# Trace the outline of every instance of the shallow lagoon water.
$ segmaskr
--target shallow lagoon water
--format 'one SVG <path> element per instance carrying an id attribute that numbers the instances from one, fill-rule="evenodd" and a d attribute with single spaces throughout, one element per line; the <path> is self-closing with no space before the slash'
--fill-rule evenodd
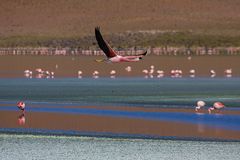
<path id="1" fill-rule="evenodd" d="M 115 78 L 117 79 L 103 78 L 96 79 L 90 78 L 85 78 L 81 79 L 73 78 L 47 79 L 7 78 L 5 79 L 0 79 L 0 96 L 1 110 L 17 111 L 16 102 L 22 100 L 27 103 L 27 110 L 30 112 L 41 112 L 54 113 L 88 115 L 109 116 L 127 118 L 137 118 L 149 120 L 162 120 L 176 122 L 180 120 L 185 123 L 196 124 L 200 124 L 234 130 L 240 130 L 239 121 L 239 115 L 203 115 L 184 113 L 171 113 L 137 112 L 106 110 L 100 109 L 107 106 L 114 107 L 120 106 L 150 108 L 184 108 L 193 110 L 197 100 L 202 100 L 206 101 L 208 108 L 212 105 L 214 101 L 221 101 L 227 106 L 225 110 L 240 110 L 240 78 L 163 78 L 159 79 L 129 78 Z M 69 108 L 73 106 L 95 106 L 96 109 L 86 108 Z M 37 105 L 40 107 L 33 107 Z"/>
<path id="2" fill-rule="evenodd" d="M 24 79 L 18 78 L 16 79 L 0 79 L 0 101 L 3 109 L 6 104 L 7 109 L 17 111 L 15 104 L 20 100 L 24 100 L 29 106 L 39 104 L 53 107 L 53 112 L 58 112 L 62 110 L 56 107 L 73 105 L 82 106 L 94 106 L 98 107 L 105 106 L 139 106 L 145 108 L 149 108 L 153 107 L 160 108 L 193 108 L 197 100 L 206 100 L 208 107 L 215 101 L 221 101 L 225 103 L 227 107 L 226 109 L 239 110 L 240 98 L 240 78 L 195 78 L 193 79 L 189 78 L 173 79 L 169 78 L 157 79 L 129 78 L 120 78 L 114 79 L 102 78 L 96 79 L 86 78 L 80 79 L 74 78 L 52 79 Z M 136 139 L 126 139 L 83 137 L 31 135 L 0 134 L 0 159 L 8 160 L 11 159 L 37 159 L 117 159 L 180 159 L 221 159 L 239 159 L 240 142 L 200 141 L 162 140 Z M 237 123 L 232 123 L 234 128 L 238 131 Z M 38 112 L 37 108 L 33 108 L 29 107 L 30 110 Z M 239 115 L 235 115 L 235 118 L 239 119 Z M 46 112 L 51 111 L 46 108 Z"/>
<path id="3" fill-rule="evenodd" d="M 23 100 L 29 102 L 35 102 L 70 103 L 76 103 L 80 105 L 94 105 L 98 106 L 105 105 L 137 106 L 154 107 L 170 107 L 184 108 L 193 107 L 198 99 L 206 101 L 209 106 L 215 101 L 222 101 L 229 107 L 239 107 L 240 99 L 240 78 L 182 78 L 178 79 L 172 78 L 152 79 L 136 78 L 116 78 L 118 79 L 102 78 L 97 79 L 87 78 L 80 79 L 74 78 L 52 79 L 22 79 L 0 79 L 0 101 L 11 101 L 15 102 L 19 100 Z"/>

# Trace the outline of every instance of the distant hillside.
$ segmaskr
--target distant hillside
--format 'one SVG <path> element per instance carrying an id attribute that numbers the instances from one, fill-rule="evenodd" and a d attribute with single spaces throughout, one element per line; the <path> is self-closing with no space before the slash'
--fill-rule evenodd
<path id="1" fill-rule="evenodd" d="M 240 32 L 239 28 L 240 24 L 240 0 L 234 0 L 229 1 L 225 0 L 203 0 L 199 1 L 195 0 L 40 0 L 9 0 L 1 3 L 0 8 L 0 46 L 35 46 L 42 45 L 57 46 L 62 44 L 76 46 L 81 42 L 83 46 L 93 45 L 94 41 L 94 26 L 101 26 L 103 33 L 110 36 L 117 35 L 115 39 L 122 38 L 130 42 L 124 43 L 128 44 L 135 45 L 135 37 L 131 37 L 131 33 L 140 33 L 140 38 L 144 33 L 144 41 L 140 41 L 138 45 L 148 45 L 152 43 L 155 45 L 163 44 L 157 40 L 160 38 L 153 39 L 151 35 L 161 35 L 159 32 L 170 33 L 183 33 L 188 36 L 194 35 L 196 37 L 204 35 L 211 39 L 218 37 L 229 43 L 235 42 L 239 40 Z M 153 34 L 153 31 L 159 31 L 158 33 Z"/>

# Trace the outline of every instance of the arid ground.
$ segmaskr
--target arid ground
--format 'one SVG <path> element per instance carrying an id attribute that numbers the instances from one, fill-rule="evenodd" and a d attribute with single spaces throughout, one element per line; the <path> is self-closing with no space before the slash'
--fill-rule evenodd
<path id="1" fill-rule="evenodd" d="M 226 40 L 233 37 L 239 37 L 240 33 L 239 29 L 240 23 L 240 2 L 237 0 L 228 1 L 224 0 L 204 0 L 200 1 L 188 0 L 172 0 L 168 1 L 164 0 L 132 0 L 134 1 L 121 0 L 123 1 L 115 0 L 110 1 L 106 0 L 95 0 L 91 1 L 81 0 L 82 1 L 74 0 L 45 0 L 41 1 L 35 0 L 26 0 L 22 1 L 14 0 L 10 0 L 1 3 L 0 8 L 0 46 L 13 46 L 44 45 L 43 41 L 45 42 L 51 40 L 51 45 L 57 46 L 56 41 L 60 39 L 70 39 L 68 43 L 84 37 L 84 36 L 94 36 L 94 27 L 100 26 L 106 35 L 115 34 L 119 34 L 117 38 L 121 37 L 121 34 L 124 33 L 124 40 L 130 41 L 134 44 L 134 38 L 129 37 L 128 33 L 138 32 L 155 34 L 161 32 L 168 32 L 172 33 L 179 32 L 185 32 L 200 35 L 225 36 Z M 239 38 L 233 40 L 237 42 Z M 29 42 L 37 41 L 33 44 Z M 77 45 L 81 47 L 82 43 Z M 85 40 L 90 41 L 85 37 Z M 91 41 L 88 45 L 91 45 Z M 148 43 L 146 45 L 152 45 Z"/>
<path id="2" fill-rule="evenodd" d="M 223 0 L 210 0 L 212 1 L 204 0 L 200 1 L 186 0 L 173 0 L 169 1 L 163 0 L 137 0 L 129 1 L 125 0 L 121 1 L 115 0 L 111 1 L 105 0 L 98 0 L 88 1 L 84 0 L 80 1 L 76 0 L 45 0 L 41 1 L 35 0 L 26 0 L 24 1 L 11 0 L 1 3 L 0 10 L 0 22 L 1 20 L 0 32 L 0 36 L 35 35 L 46 36 L 50 35 L 55 36 L 80 36 L 92 34 L 92 29 L 96 26 L 100 26 L 104 28 L 107 33 L 128 31 L 151 30 L 191 30 L 197 32 L 201 32 L 239 35 L 240 16 L 240 12 L 239 8 L 240 4 L 238 0 L 227 1 Z"/>

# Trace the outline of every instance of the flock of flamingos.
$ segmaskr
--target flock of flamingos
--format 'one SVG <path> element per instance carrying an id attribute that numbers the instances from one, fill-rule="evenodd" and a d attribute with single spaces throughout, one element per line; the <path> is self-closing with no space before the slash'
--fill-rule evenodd
<path id="1" fill-rule="evenodd" d="M 99 46 L 102 50 L 104 53 L 106 57 L 105 59 L 95 60 L 98 62 L 109 62 L 113 63 L 126 62 L 135 62 L 139 61 L 143 59 L 143 57 L 147 55 L 147 51 L 141 54 L 132 56 L 121 56 L 117 54 L 103 38 L 100 32 L 100 28 L 96 26 L 95 31 L 95 36 Z M 27 70 L 25 70 L 24 73 L 25 77 L 32 78 L 34 74 L 36 78 L 54 78 L 55 74 L 54 72 L 50 71 L 45 71 L 41 68 L 37 68 L 33 74 L 33 71 Z M 152 78 L 156 77 L 159 78 L 164 77 L 165 73 L 163 70 L 155 70 L 155 66 L 151 64 L 150 69 L 143 69 L 142 72 L 145 78 Z M 19 118 L 19 124 L 23 124 L 25 123 L 25 119 L 24 115 L 25 111 L 25 102 L 21 101 L 17 103 L 17 107 L 22 111 L 22 115 Z M 212 111 L 216 110 L 220 110 L 226 106 L 221 102 L 216 102 L 208 109 L 209 115 Z M 172 78 L 181 77 L 183 76 L 183 71 L 178 69 L 176 70 L 174 69 L 169 72 Z M 196 103 L 195 110 L 197 112 L 203 108 L 206 104 L 205 102 L 200 100 Z M 226 77 L 232 77 L 232 69 L 230 68 L 231 69 L 226 69 L 224 72 Z M 117 73 L 116 70 L 111 70 L 109 74 L 111 78 L 115 78 Z M 100 75 L 99 71 L 95 70 L 92 74 L 93 79 L 94 78 L 99 78 L 99 74 Z M 195 77 L 195 73 L 196 73 L 194 69 L 190 69 L 192 70 L 189 70 L 189 76 L 191 77 Z M 212 69 L 210 70 L 210 74 L 211 78 L 216 76 L 216 72 Z M 83 74 L 83 71 L 79 70 L 77 73 L 78 78 L 82 78 Z M 132 66 L 128 66 L 125 68 L 126 72 L 131 72 L 132 70 Z M 57 70 L 57 66 L 56 64 L 56 68 Z"/>
<path id="2" fill-rule="evenodd" d="M 167 73 L 162 70 L 156 70 L 154 65 L 152 65 L 148 68 L 150 69 L 143 69 L 142 72 L 142 77 L 147 78 L 157 78 L 168 77 L 170 74 L 170 77 L 175 78 L 179 78 L 183 77 L 183 72 L 182 70 L 178 69 L 173 69 L 169 72 L 171 73 Z M 54 78 L 55 76 L 55 72 L 41 69 L 42 68 L 37 68 L 33 71 L 28 69 L 24 71 L 24 76 L 27 78 Z M 224 70 L 224 76 L 231 78 L 233 73 L 231 68 Z M 187 75 L 192 78 L 196 77 L 196 73 L 195 69 L 190 69 L 188 73 L 184 75 Z M 94 70 L 92 73 L 92 78 L 96 78 L 95 79 L 99 78 L 101 74 L 100 73 L 98 70 Z M 112 78 L 116 78 L 118 76 L 116 70 L 111 70 L 108 77 Z M 84 77 L 84 73 L 82 70 L 78 70 L 76 73 L 76 77 L 77 77 L 80 79 Z M 217 73 L 216 74 L 215 70 L 211 69 L 209 72 L 209 76 L 213 78 L 214 77 L 216 77 Z M 132 71 L 132 67 L 130 66 L 126 66 L 128 67 L 124 68 L 127 73 L 131 73 Z M 119 75 L 120 77 L 122 76 L 120 75 Z"/>
<path id="3" fill-rule="evenodd" d="M 20 100 L 17 104 L 18 109 L 22 112 L 21 113 L 19 117 L 18 118 L 18 124 L 20 125 L 24 125 L 26 121 L 25 116 L 25 112 L 26 106 L 25 102 L 21 101 Z M 216 110 L 220 110 L 224 108 L 226 106 L 221 102 L 216 102 L 213 104 L 214 105 L 209 108 L 208 109 L 209 114 L 211 114 L 212 111 Z M 200 101 L 197 102 L 195 109 L 196 112 L 199 112 L 199 110 L 203 109 L 206 104 L 205 102 L 200 100 Z"/>
<path id="4" fill-rule="evenodd" d="M 96 62 L 118 63 L 127 62 L 137 62 L 143 60 L 144 57 L 148 55 L 147 51 L 144 52 L 140 54 L 128 56 L 123 56 L 118 54 L 114 49 L 110 47 L 109 43 L 104 39 L 100 31 L 100 27 L 96 27 L 95 30 L 95 34 L 96 40 L 100 49 L 104 52 L 106 58 L 102 59 L 97 59 Z M 166 75 L 164 71 L 162 70 L 155 70 L 155 66 L 151 64 L 150 69 L 143 69 L 142 72 L 143 73 L 145 78 L 153 78 L 155 77 L 160 78 L 165 76 Z M 51 71 L 45 71 L 40 68 L 36 68 L 38 69 L 35 69 L 35 77 L 38 78 L 54 78 L 55 73 Z M 183 75 L 183 71 L 178 69 L 174 69 L 170 71 L 170 73 L 171 77 L 175 78 L 176 77 L 182 77 Z M 25 77 L 32 78 L 33 76 L 33 71 L 27 70 L 25 70 L 24 73 Z M 224 72 L 227 78 L 228 77 L 232 77 L 232 69 L 230 68 L 231 69 L 226 69 Z M 97 70 L 93 71 L 92 76 L 94 78 L 99 78 L 100 74 L 101 73 Z M 111 78 L 115 78 L 117 75 L 117 71 L 115 70 L 111 70 L 109 74 Z M 196 73 L 194 69 L 190 69 L 192 70 L 189 70 L 189 76 L 191 77 L 195 77 L 195 73 Z M 216 72 L 212 69 L 210 70 L 210 74 L 211 78 L 216 76 Z M 78 78 L 82 78 L 83 76 L 83 71 L 79 70 L 77 73 Z M 132 66 L 128 66 L 125 68 L 126 72 L 131 72 L 132 70 Z M 57 70 L 57 66 L 56 64 L 56 68 Z"/>
<path id="5" fill-rule="evenodd" d="M 18 118 L 18 124 L 20 125 L 24 125 L 26 121 L 25 116 L 25 112 L 26 106 L 25 102 L 21 101 L 20 100 L 17 104 L 18 109 L 22 112 L 21 113 L 19 117 Z M 212 111 L 216 110 L 220 110 L 224 108 L 226 106 L 221 102 L 214 102 L 214 104 L 210 107 L 208 109 L 208 113 L 211 114 L 212 112 Z M 201 101 L 197 101 L 195 108 L 195 112 L 197 113 L 205 107 L 206 103 L 204 101 L 200 100 Z"/>

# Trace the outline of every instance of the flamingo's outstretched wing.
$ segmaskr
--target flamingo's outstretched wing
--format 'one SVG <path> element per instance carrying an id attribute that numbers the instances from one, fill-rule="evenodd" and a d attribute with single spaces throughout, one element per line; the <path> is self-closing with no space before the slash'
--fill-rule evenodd
<path id="1" fill-rule="evenodd" d="M 140 56 L 146 56 L 147 55 L 147 51 L 144 52 L 144 53 L 137 55 Z"/>
<path id="2" fill-rule="evenodd" d="M 147 51 L 146 51 L 143 53 L 131 56 L 126 56 L 124 57 L 132 58 L 136 58 L 143 59 L 141 58 L 147 55 Z"/>
<path id="3" fill-rule="evenodd" d="M 96 27 L 95 30 L 95 36 L 99 46 L 103 51 L 108 58 L 111 58 L 117 56 L 117 55 L 114 51 L 109 45 L 103 38 L 100 32 L 100 28 L 98 27 Z"/>

